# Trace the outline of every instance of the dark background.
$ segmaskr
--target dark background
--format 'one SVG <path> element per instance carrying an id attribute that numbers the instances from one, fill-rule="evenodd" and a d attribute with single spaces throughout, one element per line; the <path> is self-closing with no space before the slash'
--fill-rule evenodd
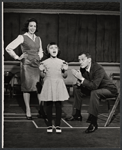
<path id="1" fill-rule="evenodd" d="M 90 14 L 80 14 L 81 10 L 101 10 L 106 12 L 108 11 L 119 11 L 120 3 L 105 3 L 107 2 L 99 3 L 82 2 L 80 3 L 64 3 L 66 2 L 60 3 L 31 3 L 10 3 L 6 2 L 4 5 L 4 9 L 6 10 L 11 8 L 16 9 L 20 9 L 22 13 L 5 11 L 4 14 L 4 47 L 5 47 L 20 34 L 23 34 L 21 30 L 25 22 L 28 18 L 33 17 L 37 19 L 39 24 L 37 36 L 38 34 L 42 40 L 43 50 L 45 50 L 48 43 L 53 41 L 57 42 L 61 51 L 60 57 L 68 62 L 78 62 L 77 55 L 82 51 L 88 51 L 91 53 L 94 60 L 100 62 L 120 62 L 120 15 L 109 15 L 106 13 L 103 15 L 97 15 L 92 13 Z M 47 11 L 50 9 L 57 9 L 57 12 L 53 14 L 49 13 L 34 13 L 23 13 L 22 9 L 35 9 L 35 11 L 39 9 L 46 9 Z M 79 14 L 74 14 L 68 13 L 70 14 L 57 13 L 58 9 L 63 10 L 63 9 L 68 10 L 78 10 Z M 5 51 L 4 56 L 5 61 L 13 60 L 15 59 L 11 58 Z M 19 55 L 21 54 L 21 50 L 19 46 L 15 51 Z"/>

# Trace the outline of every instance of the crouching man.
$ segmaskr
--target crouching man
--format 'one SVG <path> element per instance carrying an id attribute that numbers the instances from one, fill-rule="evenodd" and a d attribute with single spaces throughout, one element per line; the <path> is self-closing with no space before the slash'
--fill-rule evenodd
<path id="1" fill-rule="evenodd" d="M 80 70 L 76 71 L 78 70 L 73 69 L 72 71 L 73 75 L 77 78 L 77 83 L 74 87 L 74 108 L 76 109 L 76 113 L 72 116 L 69 118 L 66 119 L 70 121 L 78 120 L 82 121 L 81 109 L 82 107 L 82 102 L 84 98 L 84 96 L 90 96 L 89 108 L 88 109 L 89 116 L 87 120 L 90 124 L 88 128 L 86 129 L 85 133 L 89 133 L 93 132 L 98 128 L 97 119 L 99 108 L 100 99 L 104 99 L 110 97 L 115 97 L 117 94 L 117 88 L 109 78 L 105 71 L 103 67 L 97 63 L 92 61 L 91 55 L 88 53 L 82 52 L 78 57 L 78 59 L 80 63 Z"/>

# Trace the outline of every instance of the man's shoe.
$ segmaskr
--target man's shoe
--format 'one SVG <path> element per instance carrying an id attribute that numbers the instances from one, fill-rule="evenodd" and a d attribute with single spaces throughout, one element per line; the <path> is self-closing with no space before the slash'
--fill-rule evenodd
<path id="1" fill-rule="evenodd" d="M 96 123 L 95 125 L 91 123 L 87 129 L 86 128 L 85 133 L 91 133 L 98 129 L 98 125 Z"/>
<path id="2" fill-rule="evenodd" d="M 51 126 L 50 125 L 47 129 L 47 133 L 52 133 L 53 131 L 53 127 Z"/>
<path id="3" fill-rule="evenodd" d="M 81 115 L 79 116 L 74 115 L 69 118 L 64 119 L 67 121 L 82 121 L 82 116 Z"/>

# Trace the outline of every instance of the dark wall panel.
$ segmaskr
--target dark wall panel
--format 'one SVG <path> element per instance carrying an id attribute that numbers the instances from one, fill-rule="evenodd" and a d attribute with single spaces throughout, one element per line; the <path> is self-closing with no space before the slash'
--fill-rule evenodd
<path id="1" fill-rule="evenodd" d="M 105 25 L 103 24 L 105 24 L 104 20 L 104 16 L 97 16 L 97 29 L 96 44 L 96 61 L 103 61 L 103 55 L 104 51 L 105 51 L 103 46 L 104 42 L 104 40 L 105 34 L 104 36 L 105 32 Z"/>
<path id="2" fill-rule="evenodd" d="M 59 47 L 61 51 L 61 53 L 60 57 L 67 61 L 68 62 L 69 61 L 68 58 L 70 55 L 71 58 L 69 59 L 72 59 L 72 55 L 70 54 L 69 43 L 69 36 L 68 38 L 69 32 L 69 19 L 72 19 L 68 17 L 70 16 L 68 15 L 59 15 Z M 68 55 L 69 53 L 69 56 Z"/>
<path id="3" fill-rule="evenodd" d="M 31 13 L 33 14 L 27 13 L 5 13 L 4 16 L 4 46 L 6 47 L 8 43 L 18 36 L 18 34 L 22 34 L 21 28 L 22 30 L 23 25 L 28 18 L 33 17 L 37 19 L 38 21 L 38 31 L 37 35 L 41 36 L 43 48 L 45 50 L 48 43 L 53 42 L 57 42 L 61 51 L 61 53 L 60 58 L 61 58 L 67 61 L 67 62 L 78 61 L 78 54 L 83 51 L 89 51 L 92 55 L 93 59 L 94 59 L 99 62 L 120 62 L 120 57 L 119 59 L 120 53 L 120 17 L 118 16 L 95 15 L 67 14 L 49 14 Z M 13 60 L 9 55 L 5 52 L 5 60 Z M 20 48 L 17 48 L 16 51 L 20 56 L 21 52 Z"/>
<path id="4" fill-rule="evenodd" d="M 116 35 L 115 39 L 116 43 L 115 55 L 116 57 L 115 62 L 120 62 L 120 16 L 117 16 L 116 19 Z"/>
<path id="5" fill-rule="evenodd" d="M 6 48 L 6 44 L 7 45 L 13 40 L 17 37 L 20 30 L 19 18 L 19 14 L 14 14 L 8 13 L 10 14 L 6 13 L 8 14 L 4 14 L 4 45 Z M 7 60 L 7 59 L 10 60 L 14 60 L 13 58 L 9 56 L 9 55 L 5 50 L 4 52 L 4 59 Z M 16 49 L 16 51 L 19 55 L 21 53 L 20 47 Z"/>
<path id="6" fill-rule="evenodd" d="M 90 17 L 92 16 L 88 16 L 88 50 L 92 56 L 95 61 L 95 46 L 96 42 L 95 44 L 96 38 L 96 16 L 94 16 Z"/>

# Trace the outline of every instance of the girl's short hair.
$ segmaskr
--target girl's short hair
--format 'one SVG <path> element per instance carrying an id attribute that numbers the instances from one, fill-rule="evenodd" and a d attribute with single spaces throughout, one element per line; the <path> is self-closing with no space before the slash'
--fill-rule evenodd
<path id="1" fill-rule="evenodd" d="M 59 57 L 60 53 L 59 47 L 58 47 L 57 43 L 53 42 L 51 42 L 47 45 L 46 52 L 47 56 L 50 57 L 49 51 L 48 51 L 50 46 L 53 45 L 57 45 L 58 49 L 58 53 L 57 57 Z"/>
<path id="2" fill-rule="evenodd" d="M 36 24 L 36 29 L 35 33 L 38 32 L 38 23 L 36 19 L 34 18 L 29 18 L 25 23 L 23 28 L 22 31 L 27 32 L 28 32 L 28 26 L 30 22 L 35 22 Z"/>

